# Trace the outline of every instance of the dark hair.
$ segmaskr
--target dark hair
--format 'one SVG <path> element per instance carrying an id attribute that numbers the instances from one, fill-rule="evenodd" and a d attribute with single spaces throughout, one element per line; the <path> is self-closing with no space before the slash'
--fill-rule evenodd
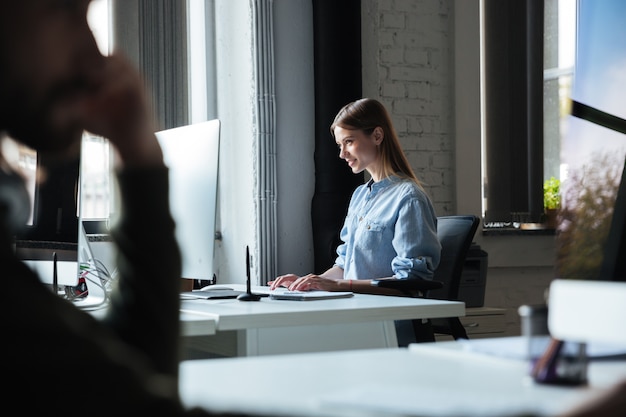
<path id="1" fill-rule="evenodd" d="M 380 127 L 383 131 L 384 137 L 380 147 L 380 152 L 382 164 L 382 173 L 384 178 L 393 175 L 409 178 L 415 182 L 418 186 L 422 187 L 421 183 L 415 174 L 406 157 L 400 145 L 397 134 L 394 128 L 389 114 L 383 104 L 374 99 L 368 98 L 362 98 L 362 99 L 349 103 L 339 111 L 330 127 L 331 134 L 334 138 L 334 130 L 337 126 L 349 130 L 360 130 L 369 135 L 373 132 L 376 127 Z"/>

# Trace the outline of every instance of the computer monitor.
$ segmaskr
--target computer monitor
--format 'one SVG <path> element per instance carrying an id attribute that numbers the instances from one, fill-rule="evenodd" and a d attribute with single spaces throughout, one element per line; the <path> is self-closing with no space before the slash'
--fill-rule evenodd
<path id="1" fill-rule="evenodd" d="M 626 281 L 626 175 L 625 170 L 626 148 L 626 81 L 623 69 L 626 62 L 626 26 L 623 21 L 626 14 L 626 3 L 620 0 L 610 0 L 599 2 L 592 0 L 580 0 L 577 27 L 577 54 L 572 92 L 572 110 L 566 126 L 567 132 L 562 142 L 561 157 L 564 164 L 565 177 L 562 181 L 562 202 L 557 233 L 557 277 L 562 278 L 619 281 Z"/>
<path id="2" fill-rule="evenodd" d="M 72 286 L 78 282 L 77 263 L 78 232 L 77 193 L 80 160 L 79 156 L 66 159 L 54 158 L 45 156 L 20 145 L 16 145 L 17 165 L 25 178 L 31 201 L 31 214 L 29 220 L 23 229 L 16 234 L 15 241 L 16 255 L 37 272 L 43 283 Z"/>
<path id="3" fill-rule="evenodd" d="M 181 251 L 182 261 L 182 278 L 198 280 L 213 280 L 213 259 L 215 236 L 215 223 L 217 195 L 218 160 L 220 135 L 220 120 L 211 120 L 157 132 L 156 135 L 163 150 L 165 163 L 169 168 L 170 202 L 172 215 L 176 223 L 176 237 Z"/>
<path id="4" fill-rule="evenodd" d="M 610 230 L 604 248 L 604 255 L 601 267 L 599 278 L 608 280 L 626 282 L 626 161 L 625 161 L 621 180 L 621 184 L 618 191 L 614 207 Z"/>

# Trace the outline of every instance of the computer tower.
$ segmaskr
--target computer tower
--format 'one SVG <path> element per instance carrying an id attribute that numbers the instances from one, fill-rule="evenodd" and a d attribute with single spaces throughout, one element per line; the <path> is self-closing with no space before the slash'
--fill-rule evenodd
<path id="1" fill-rule="evenodd" d="M 484 306 L 484 301 L 486 285 L 488 258 L 487 252 L 483 250 L 476 244 L 472 244 L 468 253 L 462 275 L 459 290 L 459 300 L 464 301 L 467 307 L 480 307 Z"/>

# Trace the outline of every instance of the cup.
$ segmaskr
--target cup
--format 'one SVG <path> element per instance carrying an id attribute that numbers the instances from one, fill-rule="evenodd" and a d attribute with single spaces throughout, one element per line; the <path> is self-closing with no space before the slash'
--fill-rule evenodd
<path id="1" fill-rule="evenodd" d="M 548 305 L 523 305 L 518 308 L 518 313 L 521 319 L 521 332 L 526 344 L 525 355 L 531 367 L 535 364 L 537 360 L 545 351 L 549 344 L 550 337 L 548 327 Z"/>
<path id="2" fill-rule="evenodd" d="M 522 335 L 526 340 L 526 356 L 529 362 L 529 375 L 535 382 L 547 384 L 575 386 L 587 384 L 587 366 L 588 358 L 586 352 L 586 344 L 563 341 L 551 338 L 548 327 L 548 305 L 523 305 L 518 310 L 521 320 Z"/>

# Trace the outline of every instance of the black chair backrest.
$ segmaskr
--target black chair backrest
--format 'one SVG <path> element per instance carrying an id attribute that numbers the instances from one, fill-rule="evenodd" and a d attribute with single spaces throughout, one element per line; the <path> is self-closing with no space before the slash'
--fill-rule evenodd
<path id="1" fill-rule="evenodd" d="M 479 223 L 479 218 L 474 215 L 453 215 L 438 217 L 437 230 L 438 237 L 442 245 L 441 256 L 439 265 L 434 274 L 434 279 L 443 282 L 443 288 L 429 291 L 427 296 L 430 298 L 450 300 L 458 300 L 460 283 L 465 261 L 471 245 Z"/>

